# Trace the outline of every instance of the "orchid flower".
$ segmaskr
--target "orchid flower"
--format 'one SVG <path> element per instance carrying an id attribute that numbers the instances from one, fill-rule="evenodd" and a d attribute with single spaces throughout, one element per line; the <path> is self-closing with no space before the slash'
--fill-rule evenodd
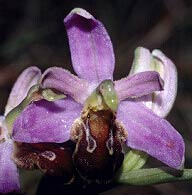
<path id="1" fill-rule="evenodd" d="M 5 110 L 4 116 L 0 116 L 0 148 L 1 146 L 0 161 L 1 170 L 0 175 L 0 193 L 6 193 L 20 190 L 19 175 L 17 170 L 17 166 L 21 168 L 32 169 L 29 165 L 30 163 L 27 158 L 28 158 L 25 146 L 25 143 L 17 143 L 12 140 L 12 129 L 14 121 L 23 110 L 27 106 L 33 102 L 42 99 L 49 101 L 53 101 L 64 98 L 64 95 L 56 93 L 49 89 L 40 89 L 39 85 L 39 81 L 41 76 L 41 71 L 37 67 L 33 66 L 24 70 L 15 83 L 10 94 Z M 37 167 L 41 169 L 43 168 L 42 162 L 46 162 L 46 155 L 51 155 L 45 153 L 46 149 L 50 147 L 49 145 L 44 147 L 40 145 L 35 145 L 33 149 L 36 149 L 39 155 L 39 159 Z M 25 151 L 23 158 L 24 163 L 21 167 L 17 162 L 16 154 L 20 151 Z M 65 156 L 65 157 L 69 156 L 67 152 L 60 153 L 61 157 Z M 57 152 L 59 151 L 57 147 L 51 146 Z M 33 165 L 37 164 L 35 160 Z M 20 149 L 22 146 L 22 150 Z M 61 168 L 61 166 L 58 167 Z"/>
<path id="2" fill-rule="evenodd" d="M 11 138 L 12 130 L 11 125 L 12 127 L 12 124 L 8 124 L 6 119 L 12 109 L 13 109 L 21 103 L 26 96 L 30 88 L 37 83 L 37 82 L 40 78 L 41 73 L 39 69 L 35 67 L 30 67 L 25 70 L 19 77 L 13 87 L 11 92 L 5 109 L 5 115 L 0 117 L 0 171 L 0 193 L 6 193 L 14 191 L 18 191 L 20 187 L 19 180 L 19 175 L 17 171 L 17 168 L 13 160 L 14 141 Z"/>
<path id="3" fill-rule="evenodd" d="M 113 74 L 115 63 L 113 48 L 110 38 L 103 24 L 86 11 L 76 7 L 64 20 L 67 31 L 73 67 L 78 76 L 73 75 L 66 70 L 58 67 L 53 67 L 46 70 L 41 79 L 41 87 L 55 89 L 65 94 L 67 98 L 53 102 L 43 100 L 35 102 L 26 107 L 14 122 L 13 131 L 13 138 L 15 141 L 28 143 L 49 142 L 63 143 L 71 139 L 76 142 L 76 147 L 73 156 L 73 161 L 79 174 L 84 178 L 92 180 L 93 175 L 99 179 L 109 180 L 99 175 L 102 171 L 111 177 L 111 173 L 119 168 L 122 161 L 121 145 L 125 142 L 128 147 L 134 149 L 143 151 L 156 158 L 172 168 L 179 169 L 183 169 L 184 159 L 184 143 L 181 136 L 168 121 L 160 117 L 142 103 L 145 97 L 155 92 L 163 90 L 163 81 L 158 72 L 150 70 L 132 74 L 118 81 L 113 81 Z M 158 56 L 158 61 L 169 60 L 165 57 Z M 167 74 L 172 74 L 171 67 Z M 140 62 L 145 64 L 145 58 Z M 167 102 L 167 99 L 163 97 L 163 101 Z M 139 67 L 141 63 L 137 63 Z M 168 90 L 165 86 L 164 90 Z M 94 169 L 97 173 L 93 172 Z"/>

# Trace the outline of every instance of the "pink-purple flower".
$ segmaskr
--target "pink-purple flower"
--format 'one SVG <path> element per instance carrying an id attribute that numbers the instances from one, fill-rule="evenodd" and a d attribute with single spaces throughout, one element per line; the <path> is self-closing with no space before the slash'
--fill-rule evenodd
<path id="1" fill-rule="evenodd" d="M 114 88 L 117 94 L 119 102 L 116 114 L 116 120 L 128 134 L 126 141 L 127 146 L 131 148 L 143 151 L 156 158 L 171 167 L 178 169 L 182 169 L 184 161 L 184 151 L 185 149 L 183 140 L 181 136 L 170 123 L 161 117 L 166 115 L 170 109 L 175 97 L 175 92 L 170 93 L 169 88 L 176 88 L 175 80 L 171 77 L 173 69 L 172 62 L 163 54 L 158 51 L 153 52 L 151 56 L 147 49 L 139 48 L 143 51 L 147 51 L 147 55 L 141 54 L 143 58 L 139 57 L 139 64 L 137 61 L 137 66 L 143 63 L 147 66 L 152 63 L 159 63 L 165 66 L 164 70 L 168 70 L 167 76 L 162 76 L 165 82 L 164 94 L 156 93 L 163 90 L 163 81 L 160 76 L 155 70 L 155 68 L 145 68 L 141 71 L 132 71 L 130 75 L 118 81 L 113 81 L 113 73 L 115 64 L 115 59 L 112 44 L 109 36 L 102 23 L 95 18 L 83 9 L 74 9 L 64 20 L 68 35 L 73 67 L 78 76 L 73 75 L 66 70 L 58 67 L 53 67 L 46 70 L 41 79 L 41 86 L 44 88 L 50 88 L 55 89 L 67 95 L 67 98 L 53 102 L 49 102 L 45 100 L 41 100 L 28 105 L 16 120 L 13 127 L 13 138 L 15 141 L 28 143 L 49 142 L 54 142 L 61 143 L 71 139 L 71 131 L 75 120 L 81 116 L 83 107 L 87 99 L 103 80 L 111 80 L 114 84 Z M 150 102 L 157 107 L 154 112 L 142 103 Z M 154 96 L 154 91 L 158 101 L 149 98 Z M 169 105 L 165 104 L 169 101 Z"/>

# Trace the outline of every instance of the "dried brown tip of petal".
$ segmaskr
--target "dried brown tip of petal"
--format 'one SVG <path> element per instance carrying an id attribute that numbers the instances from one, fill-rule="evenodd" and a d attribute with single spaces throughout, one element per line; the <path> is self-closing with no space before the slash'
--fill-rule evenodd
<path id="1" fill-rule="evenodd" d="M 16 143 L 16 149 L 14 155 L 14 160 L 18 167 L 26 169 L 35 169 L 39 168 L 39 169 L 47 174 L 55 176 L 62 176 L 65 183 L 66 182 L 67 183 L 71 181 L 73 177 L 74 173 L 72 161 L 72 155 L 74 146 L 70 143 L 71 144 L 65 143 L 61 144 L 49 143 L 39 143 L 35 144 L 21 143 Z"/>

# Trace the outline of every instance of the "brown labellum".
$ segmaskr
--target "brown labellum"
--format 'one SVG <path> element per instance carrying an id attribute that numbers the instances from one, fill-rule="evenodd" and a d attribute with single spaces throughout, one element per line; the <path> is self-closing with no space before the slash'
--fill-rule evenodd
<path id="1" fill-rule="evenodd" d="M 72 155 L 74 148 L 75 147 L 71 144 L 73 143 L 67 143 L 67 142 L 63 144 L 47 143 L 39 143 L 35 144 L 21 143 L 15 143 L 16 147 L 13 160 L 14 160 L 18 167 L 28 169 L 33 169 L 38 168 L 44 172 L 51 175 L 60 176 L 64 176 L 64 180 L 65 182 L 69 182 L 73 177 L 74 172 L 73 167 L 72 159 Z"/>
<path id="2" fill-rule="evenodd" d="M 114 114 L 108 110 L 92 111 L 90 110 L 88 115 L 76 121 L 75 125 L 73 126 L 72 135 L 72 139 L 76 141 L 76 146 L 75 150 L 73 154 L 73 162 L 76 169 L 82 178 L 88 181 L 93 181 L 99 183 L 107 183 L 111 181 L 115 173 L 120 167 L 124 158 L 124 155 L 122 151 L 122 138 L 120 135 L 126 136 L 121 128 L 116 125 L 115 118 Z"/>

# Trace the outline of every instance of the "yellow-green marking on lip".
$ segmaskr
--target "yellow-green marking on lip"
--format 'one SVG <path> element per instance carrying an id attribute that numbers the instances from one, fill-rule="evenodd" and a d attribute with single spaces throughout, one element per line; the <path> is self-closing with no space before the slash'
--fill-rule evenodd
<path id="1" fill-rule="evenodd" d="M 114 85 L 112 81 L 110 80 L 103 80 L 99 85 L 92 93 L 87 99 L 85 103 L 85 109 L 89 108 L 90 109 L 94 111 L 105 110 L 110 110 L 115 113 L 117 110 L 119 101 L 118 100 L 117 94 L 114 88 Z"/>

